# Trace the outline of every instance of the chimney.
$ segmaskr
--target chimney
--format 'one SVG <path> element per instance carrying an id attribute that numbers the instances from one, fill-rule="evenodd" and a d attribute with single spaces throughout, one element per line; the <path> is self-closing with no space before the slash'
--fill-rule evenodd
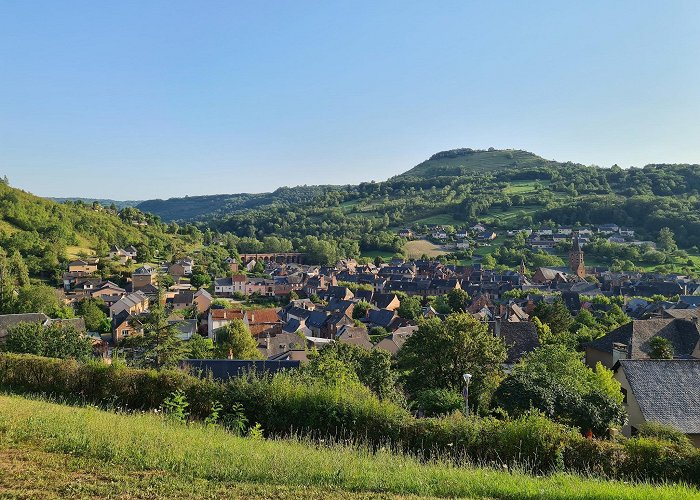
<path id="1" fill-rule="evenodd" d="M 628 358 L 627 354 L 627 350 L 628 346 L 626 344 L 615 342 L 613 345 L 612 358 L 613 367 L 619 360 Z"/>

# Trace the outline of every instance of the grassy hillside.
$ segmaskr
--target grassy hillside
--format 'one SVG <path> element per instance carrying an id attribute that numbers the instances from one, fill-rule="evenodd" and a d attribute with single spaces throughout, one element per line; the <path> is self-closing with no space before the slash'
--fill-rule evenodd
<path id="1" fill-rule="evenodd" d="M 504 472 L 468 466 L 460 467 L 442 463 L 421 463 L 413 458 L 380 450 L 375 454 L 363 449 L 318 445 L 303 442 L 266 440 L 238 437 L 217 428 L 169 423 L 154 414 L 127 415 L 110 413 L 93 408 L 75 408 L 12 396 L 0 396 L 0 403 L 0 480 L 0 494 L 5 497 L 34 491 L 43 497 L 58 496 L 216 497 L 333 498 L 404 497 L 408 496 L 523 499 L 536 498 L 630 498 L 681 499 L 698 497 L 698 490 L 680 485 L 656 486 L 608 481 L 563 474 L 535 477 L 518 472 Z"/>
<path id="2" fill-rule="evenodd" d="M 80 203 L 60 203 L 36 196 L 0 182 L 0 245 L 9 256 L 16 251 L 22 256 L 32 275 L 53 275 L 66 259 L 74 258 L 81 254 L 93 254 L 104 255 L 112 244 L 142 247 L 164 254 L 170 251 L 174 245 L 181 247 L 181 238 L 167 233 L 166 226 L 152 216 L 143 214 L 131 208 L 126 212 L 119 214 L 103 207 L 94 207 Z"/>
<path id="3" fill-rule="evenodd" d="M 469 148 L 462 148 L 437 153 L 418 165 L 397 177 L 402 178 L 408 178 L 412 177 L 427 178 L 442 176 L 458 176 L 476 172 L 487 172 L 502 169 L 509 169 L 532 168 L 550 166 L 557 163 L 545 159 L 532 153 L 521 150 L 473 150 Z"/>

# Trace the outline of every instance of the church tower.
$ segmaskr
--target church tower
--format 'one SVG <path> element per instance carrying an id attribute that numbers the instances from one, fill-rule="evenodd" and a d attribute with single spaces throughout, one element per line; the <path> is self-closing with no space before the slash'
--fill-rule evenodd
<path id="1" fill-rule="evenodd" d="M 585 278 L 586 273 L 584 259 L 584 254 L 581 248 L 579 240 L 578 235 L 574 237 L 572 249 L 569 254 L 569 269 L 581 279 Z"/>

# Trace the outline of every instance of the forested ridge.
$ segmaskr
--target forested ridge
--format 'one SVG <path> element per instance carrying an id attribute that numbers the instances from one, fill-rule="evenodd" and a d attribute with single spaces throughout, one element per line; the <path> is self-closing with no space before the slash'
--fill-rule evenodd
<path id="1" fill-rule="evenodd" d="M 654 164 L 639 168 L 622 169 L 618 166 L 607 168 L 547 160 L 528 152 L 516 150 L 481 150 L 461 149 L 439 153 L 405 173 L 382 182 L 367 182 L 352 186 L 306 186 L 279 189 L 273 193 L 254 195 L 225 195 L 144 202 L 138 207 L 146 211 L 150 210 L 166 219 L 174 214 L 188 215 L 191 207 L 197 207 L 196 219 L 200 227 L 260 240 L 272 235 L 293 240 L 295 248 L 303 248 L 302 238 L 311 237 L 330 242 L 339 249 L 339 256 L 356 255 L 358 251 L 400 251 L 406 242 L 396 234 L 401 227 L 424 229 L 433 224 L 448 224 L 454 227 L 464 227 L 477 221 L 485 221 L 493 228 L 514 229 L 545 223 L 572 225 L 614 223 L 635 229 L 640 239 L 655 240 L 662 227 L 670 227 L 680 248 L 691 249 L 700 245 L 700 165 L 675 164 Z"/>

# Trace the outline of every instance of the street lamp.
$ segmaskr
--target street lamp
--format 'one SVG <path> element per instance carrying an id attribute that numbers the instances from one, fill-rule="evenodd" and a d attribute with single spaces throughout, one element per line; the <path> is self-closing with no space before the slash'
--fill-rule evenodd
<path id="1" fill-rule="evenodd" d="M 465 416 L 469 416 L 468 398 L 469 388 L 469 384 L 472 377 L 472 375 L 467 373 L 466 372 L 463 376 L 463 377 L 465 384 L 462 394 L 464 399 L 465 407 Z"/>

